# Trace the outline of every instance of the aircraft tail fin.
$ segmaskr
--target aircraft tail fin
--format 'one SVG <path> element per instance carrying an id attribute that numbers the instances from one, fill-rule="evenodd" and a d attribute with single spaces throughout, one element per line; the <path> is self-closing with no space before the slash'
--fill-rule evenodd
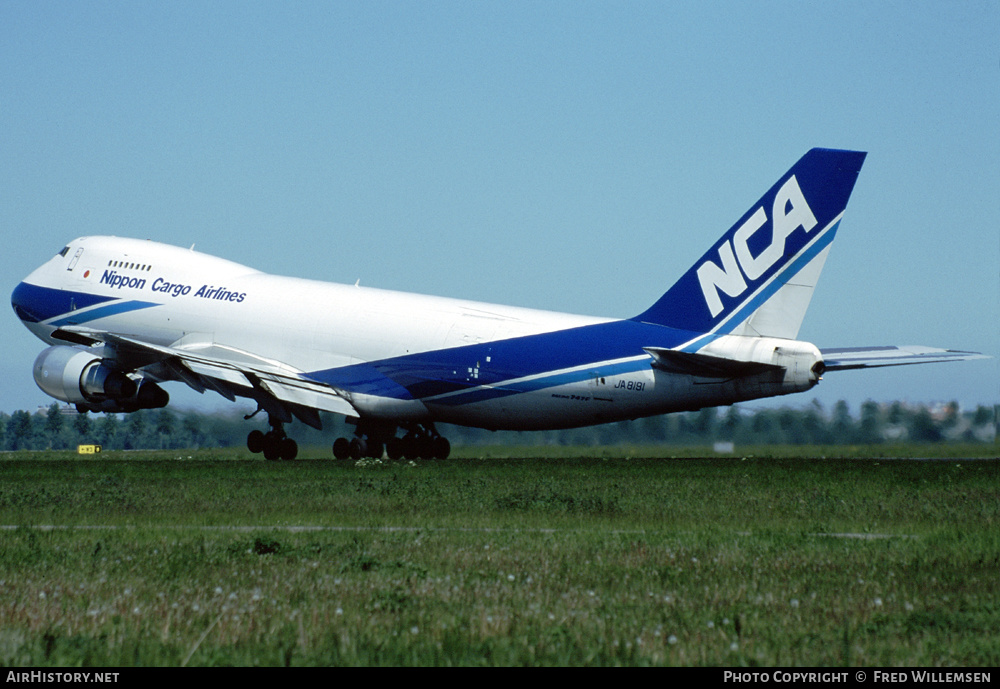
<path id="1" fill-rule="evenodd" d="M 762 196 L 652 307 L 632 319 L 695 332 L 795 339 L 866 154 L 862 152 L 816 148 L 809 151 Z"/>

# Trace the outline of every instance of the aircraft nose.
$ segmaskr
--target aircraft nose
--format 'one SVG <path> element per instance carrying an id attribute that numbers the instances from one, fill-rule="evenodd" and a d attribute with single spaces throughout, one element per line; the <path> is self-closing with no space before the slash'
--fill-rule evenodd
<path id="1" fill-rule="evenodd" d="M 11 297 L 11 304 L 14 311 L 18 318 L 24 322 L 33 323 L 41 321 L 44 317 L 39 310 L 41 306 L 39 302 L 38 295 L 39 288 L 22 281 L 13 291 Z"/>

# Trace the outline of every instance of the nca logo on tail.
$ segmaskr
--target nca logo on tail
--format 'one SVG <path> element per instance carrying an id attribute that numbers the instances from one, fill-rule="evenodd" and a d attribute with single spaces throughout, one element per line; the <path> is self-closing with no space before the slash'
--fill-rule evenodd
<path id="1" fill-rule="evenodd" d="M 696 271 L 701 289 L 713 318 L 723 311 L 719 290 L 731 297 L 740 296 L 747 288 L 747 280 L 755 281 L 765 274 L 784 254 L 786 238 L 800 227 L 808 234 L 818 224 L 793 174 L 780 188 L 775 195 L 772 212 L 772 235 L 770 244 L 754 257 L 749 246 L 750 238 L 767 224 L 768 219 L 764 207 L 759 207 L 746 222 L 735 231 L 731 243 L 728 239 L 718 248 L 722 266 L 707 260 Z"/>

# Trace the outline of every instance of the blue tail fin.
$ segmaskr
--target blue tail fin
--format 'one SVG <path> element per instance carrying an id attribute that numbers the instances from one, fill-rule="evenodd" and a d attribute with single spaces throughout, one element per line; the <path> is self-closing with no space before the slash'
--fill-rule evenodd
<path id="1" fill-rule="evenodd" d="M 714 246 L 649 309 L 633 319 L 695 332 L 795 338 L 799 329 L 820 272 L 866 155 L 862 152 L 813 148 L 804 156 L 716 242 Z"/>

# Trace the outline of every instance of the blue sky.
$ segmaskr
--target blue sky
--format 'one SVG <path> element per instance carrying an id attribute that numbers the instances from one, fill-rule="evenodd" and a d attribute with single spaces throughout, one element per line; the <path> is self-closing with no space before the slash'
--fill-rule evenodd
<path id="1" fill-rule="evenodd" d="M 0 214 L 5 250 L 0 253 L 4 294 L 76 235 L 138 236 L 190 247 L 276 273 L 593 315 L 629 317 L 647 308 L 798 158 L 814 145 L 870 152 L 799 337 L 823 346 L 923 344 L 1000 354 L 1000 4 L 993 2 L 501 2 L 49 2 L 5 0 L 0 6 Z M 992 404 L 1000 401 L 1000 359 L 830 375 L 813 391 L 769 404 L 849 401 L 854 412 L 863 400 Z M 0 410 L 31 409 L 50 401 L 31 380 L 31 363 L 42 347 L 7 309 L 0 328 Z M 199 397 L 173 384 L 168 390 L 181 405 L 199 404 Z"/>

